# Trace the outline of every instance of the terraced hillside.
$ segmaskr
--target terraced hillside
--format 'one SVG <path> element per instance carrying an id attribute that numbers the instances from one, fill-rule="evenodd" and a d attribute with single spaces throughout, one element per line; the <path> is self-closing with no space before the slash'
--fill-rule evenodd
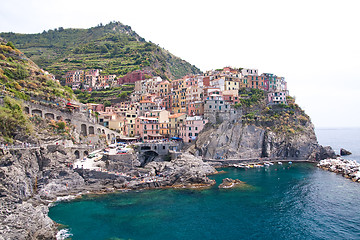
<path id="1" fill-rule="evenodd" d="M 106 25 L 101 25 L 87 29 L 68 29 L 60 28 L 35 34 L 0 33 L 0 36 L 9 41 L 11 41 L 23 52 L 42 68 L 56 75 L 57 79 L 62 79 L 65 72 L 70 70 L 85 69 L 91 69 L 95 68 L 102 69 L 104 74 L 115 74 L 118 76 L 122 76 L 129 72 L 139 69 L 149 69 L 161 77 L 174 79 L 179 78 L 187 74 L 200 73 L 199 69 L 185 61 L 173 55 L 167 51 L 150 42 L 147 42 L 129 27 L 118 22 L 112 22 Z"/>

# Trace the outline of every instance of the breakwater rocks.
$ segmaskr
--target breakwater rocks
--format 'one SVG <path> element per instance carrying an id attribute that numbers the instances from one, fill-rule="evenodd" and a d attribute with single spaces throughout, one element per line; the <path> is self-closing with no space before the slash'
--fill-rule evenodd
<path id="1" fill-rule="evenodd" d="M 341 174 L 345 177 L 351 179 L 355 182 L 360 182 L 360 164 L 358 163 L 354 160 L 346 160 L 341 158 L 338 158 L 334 159 L 329 159 L 321 160 L 318 164 L 317 166 L 325 170 Z"/>

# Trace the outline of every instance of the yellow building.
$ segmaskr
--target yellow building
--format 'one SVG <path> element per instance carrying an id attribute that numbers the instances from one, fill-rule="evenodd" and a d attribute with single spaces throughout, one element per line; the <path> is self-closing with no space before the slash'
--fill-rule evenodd
<path id="1" fill-rule="evenodd" d="M 184 123 L 186 119 L 186 114 L 184 113 L 175 113 L 177 114 L 170 115 L 169 118 L 169 122 L 168 127 L 170 131 L 169 132 L 170 136 L 175 137 L 173 136 L 179 137 L 180 128 L 180 124 Z"/>
<path id="2" fill-rule="evenodd" d="M 241 88 L 241 84 L 240 79 L 228 78 L 224 81 L 224 90 L 226 91 L 233 90 L 237 90 L 237 91 Z"/>
<path id="3" fill-rule="evenodd" d="M 131 136 L 135 136 L 135 121 L 137 117 L 137 116 L 136 112 L 132 111 L 130 111 L 126 113 L 125 123 L 124 130 L 124 135 Z"/>

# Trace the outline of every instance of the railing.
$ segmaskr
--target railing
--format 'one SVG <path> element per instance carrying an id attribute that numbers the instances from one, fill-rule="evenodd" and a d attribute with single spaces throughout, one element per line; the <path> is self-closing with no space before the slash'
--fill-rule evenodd
<path id="1" fill-rule="evenodd" d="M 38 144 L 22 143 L 24 144 L 12 145 L 4 144 L 0 145 L 0 149 L 6 150 L 21 149 L 35 149 L 40 148 L 40 145 Z"/>

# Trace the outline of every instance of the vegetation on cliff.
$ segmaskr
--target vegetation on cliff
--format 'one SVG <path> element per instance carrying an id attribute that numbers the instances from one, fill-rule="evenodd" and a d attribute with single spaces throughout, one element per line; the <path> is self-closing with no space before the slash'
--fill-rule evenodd
<path id="1" fill-rule="evenodd" d="M 243 113 L 242 121 L 246 124 L 253 124 L 261 127 L 265 129 L 271 130 L 277 133 L 283 133 L 287 135 L 291 135 L 303 131 L 304 127 L 310 122 L 309 116 L 295 103 L 295 99 L 289 96 L 287 98 L 288 104 L 280 104 L 267 106 L 266 95 L 263 90 L 255 89 L 246 89 L 244 88 L 239 91 L 240 95 L 240 103 L 234 105 L 234 107 L 242 109 Z"/>
<path id="2" fill-rule="evenodd" d="M 0 141 L 4 141 L 12 143 L 13 141 L 30 137 L 33 133 L 34 124 L 23 112 L 22 100 L 31 101 L 41 101 L 62 102 L 74 98 L 73 91 L 67 87 L 63 87 L 57 82 L 51 78 L 51 76 L 42 70 L 11 43 L 0 38 L 0 99 L 0 103 L 3 102 L 0 106 Z"/>
<path id="3" fill-rule="evenodd" d="M 7 96 L 4 99 L 4 104 L 0 108 L 0 136 L 7 142 L 13 142 L 13 138 L 15 138 L 18 134 L 23 135 L 29 135 L 32 131 L 33 127 L 28 118 L 23 112 L 21 102 Z"/>
<path id="4" fill-rule="evenodd" d="M 42 70 L 33 62 L 29 59 L 19 50 L 15 48 L 15 45 L 0 38 L 0 88 L 3 94 L 15 97 L 19 99 L 28 100 L 32 99 L 45 100 L 66 99 L 74 97 L 72 90 L 67 87 L 63 87 L 57 82 L 52 79 L 51 76 Z"/>
<path id="5" fill-rule="evenodd" d="M 18 48 L 22 51 L 41 67 L 55 74 L 60 80 L 66 72 L 70 70 L 85 69 L 102 69 L 104 74 L 114 74 L 122 76 L 129 72 L 136 70 L 145 68 L 153 71 L 155 75 L 165 78 L 179 78 L 187 74 L 200 73 L 199 69 L 185 61 L 173 55 L 167 51 L 150 42 L 147 42 L 129 27 L 118 22 L 112 22 L 103 26 L 102 24 L 88 29 L 68 29 L 60 28 L 43 32 L 38 34 L 27 34 L 1 33 L 0 36 L 15 43 Z"/>

